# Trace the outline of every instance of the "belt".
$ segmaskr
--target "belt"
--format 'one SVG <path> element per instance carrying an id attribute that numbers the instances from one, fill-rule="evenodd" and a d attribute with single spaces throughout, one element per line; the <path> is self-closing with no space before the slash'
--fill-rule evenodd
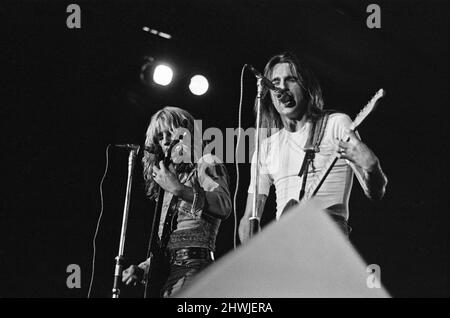
<path id="1" fill-rule="evenodd" d="M 210 250 L 208 248 L 196 247 L 186 247 L 188 248 L 184 248 L 173 250 L 169 250 L 168 253 L 168 257 L 171 264 L 175 261 L 181 261 L 191 259 L 214 260 L 214 253 Z"/>

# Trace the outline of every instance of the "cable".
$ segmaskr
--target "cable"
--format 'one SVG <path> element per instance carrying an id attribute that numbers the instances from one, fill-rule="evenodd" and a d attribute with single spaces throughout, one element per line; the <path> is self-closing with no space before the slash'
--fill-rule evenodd
<path id="1" fill-rule="evenodd" d="M 234 224 L 234 229 L 233 244 L 235 250 L 236 248 L 237 225 L 237 213 L 236 208 L 237 202 L 236 202 L 239 185 L 239 175 L 238 154 L 238 150 L 241 134 L 241 126 L 242 110 L 243 88 L 243 77 L 245 69 L 248 65 L 246 63 L 242 68 L 241 72 L 240 85 L 240 97 L 238 115 L 238 131 L 237 144 L 235 150 L 235 156 L 236 178 L 236 186 L 234 195 L 233 200 Z"/>
<path id="2" fill-rule="evenodd" d="M 93 240 L 92 242 L 93 246 L 92 268 L 91 276 L 88 293 L 87 298 L 90 298 L 90 295 L 93 281 L 94 277 L 95 269 L 96 246 L 96 244 L 95 244 L 103 212 L 104 205 L 103 202 L 103 192 L 102 190 L 103 182 L 106 176 L 108 168 L 108 151 L 111 144 L 108 144 L 107 148 L 106 149 L 106 164 L 104 173 L 99 186 L 100 193 L 101 207 L 100 214 L 98 219 L 96 228 Z"/>

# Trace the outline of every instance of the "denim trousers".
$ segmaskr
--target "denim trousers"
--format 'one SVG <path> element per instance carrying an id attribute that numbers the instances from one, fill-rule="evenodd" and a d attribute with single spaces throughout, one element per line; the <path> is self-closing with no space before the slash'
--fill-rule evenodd
<path id="1" fill-rule="evenodd" d="M 192 282 L 196 274 L 197 274 L 213 262 L 212 260 L 200 259 L 188 259 L 184 260 L 171 262 L 168 277 L 161 291 L 161 297 L 167 298 L 173 296 L 183 289 L 189 286 Z"/>

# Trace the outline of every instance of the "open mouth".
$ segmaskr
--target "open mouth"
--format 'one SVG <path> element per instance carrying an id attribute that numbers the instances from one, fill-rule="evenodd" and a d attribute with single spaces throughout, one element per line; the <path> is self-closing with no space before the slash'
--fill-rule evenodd
<path id="1" fill-rule="evenodd" d="M 290 92 L 284 92 L 279 98 L 279 102 L 283 104 L 284 104 L 285 107 L 291 107 L 295 106 L 295 102 L 294 98 Z"/>
<path id="2" fill-rule="evenodd" d="M 293 99 L 290 100 L 283 104 L 285 104 L 285 107 L 290 107 L 288 108 L 293 107 L 297 104 L 296 103 L 294 99 Z"/>
<path id="3" fill-rule="evenodd" d="M 294 100 L 293 96 L 291 96 L 287 98 L 280 99 L 280 102 L 286 107 L 294 107 L 296 105 L 295 98 Z"/>

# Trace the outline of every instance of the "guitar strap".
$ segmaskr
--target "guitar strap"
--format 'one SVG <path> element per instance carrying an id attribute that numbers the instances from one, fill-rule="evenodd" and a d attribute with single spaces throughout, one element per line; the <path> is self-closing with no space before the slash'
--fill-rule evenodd
<path id="1" fill-rule="evenodd" d="M 316 153 L 320 151 L 319 146 L 322 140 L 328 119 L 330 112 L 325 112 L 318 120 L 314 121 L 311 127 L 308 138 L 305 144 L 304 148 L 305 154 L 298 176 L 301 177 L 303 176 L 302 187 L 300 191 L 299 198 L 300 202 L 305 194 L 305 190 L 307 178 L 309 167 L 313 162 Z"/>

